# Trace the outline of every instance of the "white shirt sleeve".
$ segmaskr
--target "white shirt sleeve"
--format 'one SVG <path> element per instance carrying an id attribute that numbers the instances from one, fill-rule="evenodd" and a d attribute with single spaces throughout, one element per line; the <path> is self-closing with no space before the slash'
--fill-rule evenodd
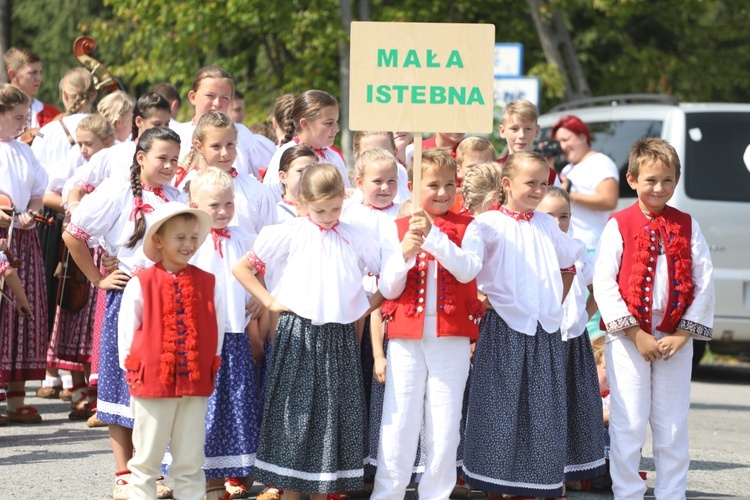
<path id="1" fill-rule="evenodd" d="M 467 283 L 474 279 L 481 269 L 483 257 L 483 245 L 478 223 L 473 220 L 467 227 L 460 247 L 453 243 L 446 234 L 441 231 L 439 227 L 433 225 L 424 241 L 422 248 L 433 255 L 442 266 L 446 269 L 461 283 Z"/>
<path id="2" fill-rule="evenodd" d="M 225 307 L 223 294 L 218 285 L 218 281 L 216 281 L 214 288 L 214 304 L 216 313 L 217 329 L 217 347 L 216 356 L 220 356 L 222 351 L 225 332 Z"/>
<path id="3" fill-rule="evenodd" d="M 404 261 L 403 255 L 400 244 L 397 251 L 394 251 L 384 264 L 380 274 L 379 289 L 384 298 L 391 300 L 398 298 L 404 291 L 408 272 L 416 263 L 416 256 L 412 256 L 406 261 Z"/>
<path id="4" fill-rule="evenodd" d="M 712 264 L 709 247 L 696 220 L 693 217 L 691 234 L 692 274 L 694 289 L 694 296 L 691 304 L 685 312 L 677 327 L 678 328 L 692 333 L 694 337 L 704 340 L 711 340 L 714 317 L 715 295 Z"/>
<path id="5" fill-rule="evenodd" d="M 125 361 L 130 352 L 131 347 L 135 334 L 142 325 L 143 305 L 143 300 L 142 291 L 138 277 L 133 277 L 128 282 L 125 288 L 122 298 L 118 322 L 118 338 L 119 366 L 125 371 Z"/>
<path id="6" fill-rule="evenodd" d="M 632 316 L 620 292 L 617 280 L 621 263 L 623 251 L 623 240 L 615 218 L 608 220 L 600 239 L 596 254 L 593 283 L 594 295 L 604 324 L 608 326 L 614 322 L 618 322 L 619 329 L 638 325 L 636 318 Z"/>

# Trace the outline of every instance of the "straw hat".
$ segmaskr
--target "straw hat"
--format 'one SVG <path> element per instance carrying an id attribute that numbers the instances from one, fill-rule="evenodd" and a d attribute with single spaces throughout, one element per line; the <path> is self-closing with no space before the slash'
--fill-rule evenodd
<path id="1" fill-rule="evenodd" d="M 147 258 L 154 262 L 159 262 L 161 259 L 161 253 L 155 246 L 153 240 L 153 236 L 165 222 L 177 215 L 189 213 L 196 216 L 199 224 L 199 240 L 198 245 L 201 245 L 207 236 L 212 226 L 213 222 L 211 216 L 203 210 L 190 208 L 184 204 L 176 202 L 168 202 L 156 208 L 153 214 L 154 220 L 148 229 L 144 238 L 143 251 Z"/>

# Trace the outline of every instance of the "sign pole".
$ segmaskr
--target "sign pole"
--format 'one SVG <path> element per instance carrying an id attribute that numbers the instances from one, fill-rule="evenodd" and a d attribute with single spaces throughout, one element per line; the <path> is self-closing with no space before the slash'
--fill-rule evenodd
<path id="1" fill-rule="evenodd" d="M 413 134 L 414 154 L 412 168 L 412 213 L 418 212 L 421 208 L 421 193 L 422 165 L 422 132 L 417 132 Z"/>

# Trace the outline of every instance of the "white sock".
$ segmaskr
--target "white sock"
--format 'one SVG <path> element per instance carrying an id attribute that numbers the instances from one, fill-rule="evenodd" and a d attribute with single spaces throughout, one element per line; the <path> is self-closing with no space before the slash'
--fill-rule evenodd
<path id="1" fill-rule="evenodd" d="M 58 387 L 62 385 L 62 381 L 60 377 L 52 377 L 48 375 L 46 375 L 44 380 L 42 384 L 42 387 Z"/>

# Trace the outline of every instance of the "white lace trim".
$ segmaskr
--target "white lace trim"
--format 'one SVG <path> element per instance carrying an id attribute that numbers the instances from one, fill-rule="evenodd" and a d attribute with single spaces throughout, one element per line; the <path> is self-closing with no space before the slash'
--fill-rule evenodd
<path id="1" fill-rule="evenodd" d="M 256 460 L 256 454 L 244 454 L 242 455 L 214 457 L 206 457 L 203 467 L 203 469 L 215 469 L 234 468 L 249 467 L 254 465 Z M 162 460 L 162 464 L 168 466 L 172 465 L 173 458 L 170 451 L 166 451 Z"/>
<path id="2" fill-rule="evenodd" d="M 249 467 L 254 465 L 256 458 L 256 454 L 243 454 L 243 455 L 211 457 L 206 457 L 204 465 L 204 468 L 209 469 L 217 469 L 234 468 Z"/>
<path id="3" fill-rule="evenodd" d="M 255 467 L 261 469 L 283 476 L 292 477 L 304 480 L 313 481 L 333 481 L 345 478 L 361 478 L 364 474 L 363 468 L 332 472 L 323 472 L 315 473 L 299 471 L 279 466 L 258 460 L 255 460 Z"/>
<path id="4" fill-rule="evenodd" d="M 567 465 L 564 469 L 564 473 L 576 472 L 594 469 L 603 465 L 605 465 L 605 458 L 602 458 L 595 461 L 583 464 Z"/>
<path id="5" fill-rule="evenodd" d="M 97 402 L 97 411 L 114 415 L 130 419 L 134 419 L 131 409 L 129 406 L 117 403 L 113 403 L 109 402 L 99 399 Z"/>
<path id="6" fill-rule="evenodd" d="M 463 465 L 462 469 L 469 477 L 488 483 L 506 486 L 529 489 L 540 490 L 553 490 L 563 488 L 563 483 L 549 484 L 526 483 L 506 481 L 477 474 L 469 471 L 465 465 Z"/>

